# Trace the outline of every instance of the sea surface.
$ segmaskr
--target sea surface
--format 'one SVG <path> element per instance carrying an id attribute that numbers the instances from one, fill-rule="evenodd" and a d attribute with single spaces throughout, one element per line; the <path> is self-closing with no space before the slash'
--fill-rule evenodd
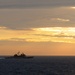
<path id="1" fill-rule="evenodd" d="M 75 57 L 73 56 L 64 56 L 66 57 L 62 56 L 49 56 L 51 57 L 47 56 L 42 56 L 40 57 L 35 57 L 31 59 L 6 59 L 0 58 L 0 75 L 75 75 Z"/>

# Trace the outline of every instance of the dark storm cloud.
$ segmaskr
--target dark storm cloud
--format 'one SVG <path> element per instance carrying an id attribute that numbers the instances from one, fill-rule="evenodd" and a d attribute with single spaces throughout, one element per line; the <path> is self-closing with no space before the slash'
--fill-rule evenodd
<path id="1" fill-rule="evenodd" d="M 0 0 L 0 8 L 23 8 L 30 7 L 28 8 L 39 7 L 52 7 L 65 6 L 74 6 L 75 4 L 75 0 Z"/>

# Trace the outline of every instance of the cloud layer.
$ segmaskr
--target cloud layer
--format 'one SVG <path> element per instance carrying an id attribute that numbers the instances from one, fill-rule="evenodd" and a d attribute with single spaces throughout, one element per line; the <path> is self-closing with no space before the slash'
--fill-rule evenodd
<path id="1" fill-rule="evenodd" d="M 29 30 L 10 30 L 6 28 L 3 27 L 3 30 L 2 28 L 1 26 L 0 33 L 1 31 L 0 38 L 1 42 L 2 40 L 13 41 L 29 42 L 58 42 L 71 43 L 75 43 L 75 26 L 74 28 L 72 27 L 53 27 L 39 28 L 33 28 Z"/>
<path id="2" fill-rule="evenodd" d="M 45 8 L 43 9 L 38 8 L 40 9 L 0 9 L 0 26 L 4 26 L 10 29 L 18 30 L 19 29 L 27 29 L 25 28 L 30 29 L 31 28 L 46 27 L 74 27 L 75 25 L 75 19 L 74 14 L 75 16 L 75 10 L 69 7 L 61 7 L 57 8 L 52 8 L 48 9 L 50 8 L 46 9 Z"/>
<path id="3" fill-rule="evenodd" d="M 22 1 L 18 0 L 12 0 L 14 1 L 10 0 L 0 0 L 0 8 L 29 8 L 42 7 L 54 7 L 67 6 L 74 6 L 75 4 L 75 0 L 20 0 Z"/>

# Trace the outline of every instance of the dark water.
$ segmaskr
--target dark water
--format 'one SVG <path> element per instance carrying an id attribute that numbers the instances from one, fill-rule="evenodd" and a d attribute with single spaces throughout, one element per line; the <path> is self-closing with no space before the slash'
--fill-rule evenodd
<path id="1" fill-rule="evenodd" d="M 32 59 L 0 59 L 0 75 L 75 75 L 75 57 L 35 57 Z"/>

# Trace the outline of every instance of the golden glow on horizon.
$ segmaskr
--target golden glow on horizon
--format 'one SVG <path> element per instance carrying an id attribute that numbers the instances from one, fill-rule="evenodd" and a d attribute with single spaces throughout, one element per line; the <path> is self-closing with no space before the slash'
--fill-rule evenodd
<path id="1" fill-rule="evenodd" d="M 31 28 L 31 30 L 12 30 L 8 29 L 5 27 L 2 28 L 1 26 L 0 29 L 1 27 L 0 32 L 0 40 L 2 41 L 3 40 L 12 41 L 16 41 L 31 42 L 58 42 L 71 43 L 75 43 L 75 27 L 52 27 L 38 28 Z"/>
<path id="2" fill-rule="evenodd" d="M 75 9 L 75 7 L 71 7 L 69 8 Z"/>

